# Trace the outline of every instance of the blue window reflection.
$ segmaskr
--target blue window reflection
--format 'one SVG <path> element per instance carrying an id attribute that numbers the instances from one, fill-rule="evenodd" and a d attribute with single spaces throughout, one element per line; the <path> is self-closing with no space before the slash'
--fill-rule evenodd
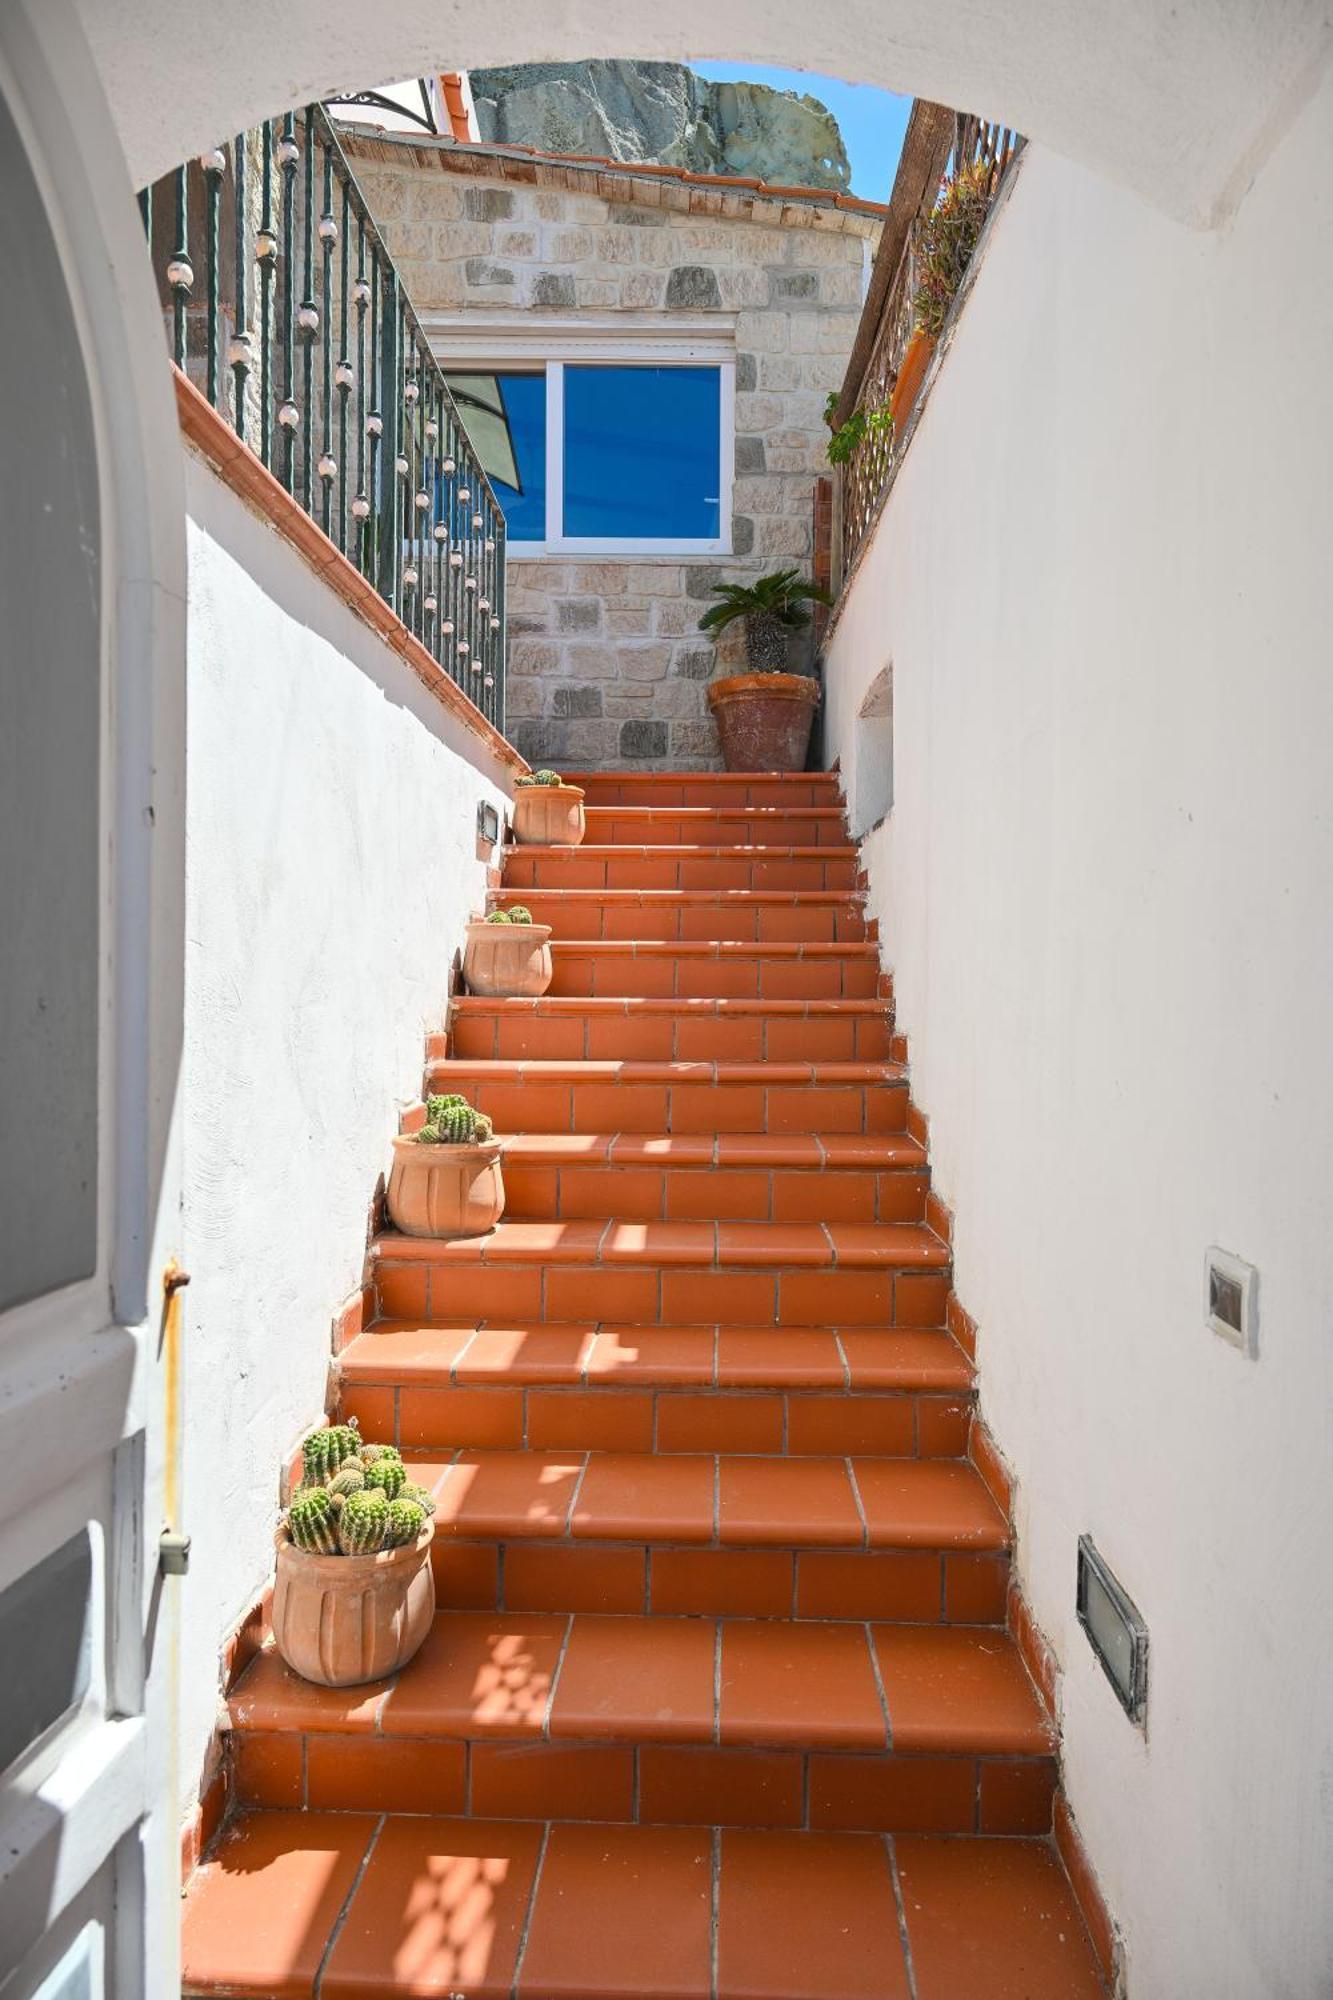
<path id="1" fill-rule="evenodd" d="M 544 373 L 450 373 L 447 379 L 465 429 L 489 479 L 503 513 L 509 541 L 542 542 L 546 534 L 546 386 Z"/>
<path id="2" fill-rule="evenodd" d="M 719 536 L 720 370 L 710 367 L 570 366 L 565 367 L 563 533 L 568 538 L 608 539 L 713 540 Z"/>

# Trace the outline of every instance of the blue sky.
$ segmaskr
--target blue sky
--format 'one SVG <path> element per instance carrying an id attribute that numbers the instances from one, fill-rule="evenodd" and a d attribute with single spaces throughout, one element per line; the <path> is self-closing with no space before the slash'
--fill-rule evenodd
<path id="1" fill-rule="evenodd" d="M 825 104 L 838 121 L 852 168 L 852 192 L 868 200 L 888 201 L 912 100 L 866 85 L 856 85 L 811 73 L 743 63 L 697 62 L 690 65 L 699 75 L 713 80 L 763 82 L 775 88 L 810 94 Z"/>

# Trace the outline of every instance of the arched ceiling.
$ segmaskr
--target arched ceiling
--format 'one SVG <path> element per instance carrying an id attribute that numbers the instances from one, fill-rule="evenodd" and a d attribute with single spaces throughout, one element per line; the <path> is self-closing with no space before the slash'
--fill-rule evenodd
<path id="1" fill-rule="evenodd" d="M 1333 0 L 1021 0 L 672 0 L 622 0 L 613 8 L 598 0 L 308 0 L 77 0 L 138 185 L 239 129 L 317 96 L 447 67 L 614 56 L 661 60 L 744 59 L 831 74 L 1001 118 L 1037 141 L 1134 191 L 1174 217 L 1202 227 L 1225 221 L 1333 53 Z"/>

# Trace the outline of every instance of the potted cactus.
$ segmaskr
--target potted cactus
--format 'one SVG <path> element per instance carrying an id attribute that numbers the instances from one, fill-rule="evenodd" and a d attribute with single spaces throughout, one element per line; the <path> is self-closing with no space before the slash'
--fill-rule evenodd
<path id="1" fill-rule="evenodd" d="M 584 791 L 579 787 L 565 784 L 557 772 L 542 769 L 517 779 L 514 803 L 514 835 L 517 843 L 575 847 L 580 845 L 585 835 Z"/>
<path id="2" fill-rule="evenodd" d="M 507 910 L 498 909 L 469 921 L 463 963 L 464 980 L 470 993 L 489 997 L 536 998 L 545 994 L 554 976 L 549 942 L 552 927 L 535 923 L 527 907 L 516 904 Z"/>
<path id="3" fill-rule="evenodd" d="M 497 1224 L 505 1208 L 505 1195 L 500 1163 L 501 1145 L 494 1138 L 491 1120 L 458 1094 L 429 1096 L 424 1126 L 418 1131 L 396 1137 L 386 1199 L 391 1219 L 405 1235 L 436 1238 L 470 1237 L 484 1234 Z"/>
<path id="4" fill-rule="evenodd" d="M 434 1497 L 413 1483 L 396 1447 L 362 1441 L 354 1421 L 315 1430 L 302 1445 L 302 1476 L 276 1533 L 277 1560 L 272 1619 L 276 1649 L 295 1674 L 322 1686 L 339 1687 L 379 1679 L 398 1671 L 416 1653 L 430 1628 L 435 1609 L 435 1588 L 428 1552 L 434 1532 Z"/>

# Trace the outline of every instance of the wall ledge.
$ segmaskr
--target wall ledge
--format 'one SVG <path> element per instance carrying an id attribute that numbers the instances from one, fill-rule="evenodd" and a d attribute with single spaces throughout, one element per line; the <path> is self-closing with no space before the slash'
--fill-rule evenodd
<path id="1" fill-rule="evenodd" d="M 178 367 L 173 367 L 178 417 L 183 440 L 205 459 L 226 485 L 267 523 L 304 559 L 338 597 L 397 653 L 444 708 L 474 734 L 493 757 L 517 777 L 529 771 L 528 763 L 472 704 L 350 560 L 345 557 Z"/>

